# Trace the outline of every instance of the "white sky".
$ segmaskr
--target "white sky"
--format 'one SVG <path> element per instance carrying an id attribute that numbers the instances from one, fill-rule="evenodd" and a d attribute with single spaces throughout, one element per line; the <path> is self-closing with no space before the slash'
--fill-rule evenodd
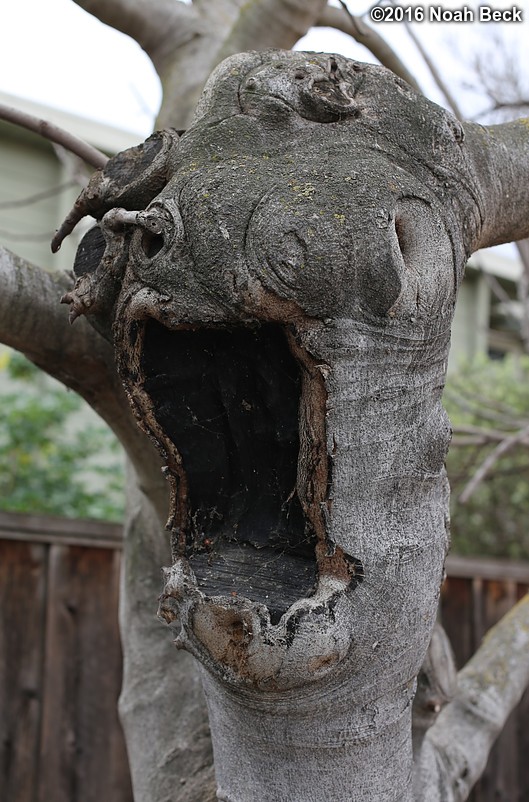
<path id="1" fill-rule="evenodd" d="M 145 137 L 150 132 L 160 101 L 159 82 L 148 58 L 134 41 L 101 24 L 70 0 L 4 0 L 0 5 L 0 90 L 34 100 L 135 132 Z M 468 53 L 477 49 L 485 36 L 489 38 L 494 33 L 507 37 L 521 69 L 529 79 L 529 0 L 521 0 L 516 5 L 523 10 L 525 18 L 522 24 L 490 23 L 415 24 L 414 28 L 458 96 L 466 112 L 470 115 L 482 108 L 474 97 L 460 89 L 467 73 L 465 62 Z M 437 102 L 444 102 L 401 22 L 376 26 L 415 74 L 428 95 Z M 303 49 L 337 52 L 363 60 L 373 60 L 368 52 L 342 33 L 314 28 L 301 43 Z M 365 0 L 348 0 L 352 13 L 365 11 L 373 5 Z M 461 8 L 462 0 L 444 0 L 443 9 Z M 493 0 L 495 8 L 510 8 L 512 3 L 501 0 Z M 475 10 L 477 3 L 469 2 L 467 6 Z"/>

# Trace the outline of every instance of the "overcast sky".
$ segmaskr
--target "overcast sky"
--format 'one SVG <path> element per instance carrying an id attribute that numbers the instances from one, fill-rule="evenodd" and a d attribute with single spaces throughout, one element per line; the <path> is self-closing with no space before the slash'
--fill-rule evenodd
<path id="1" fill-rule="evenodd" d="M 69 0 L 4 0 L 0 5 L 0 90 L 57 107 L 144 135 L 150 132 L 160 101 L 159 82 L 148 58 L 134 41 L 100 23 Z M 468 71 L 464 63 L 494 34 L 507 37 L 522 71 L 529 77 L 529 0 L 523 0 L 517 5 L 524 10 L 525 20 L 520 24 L 451 23 L 417 23 L 414 28 L 460 98 L 469 116 L 481 108 L 475 97 L 461 90 Z M 416 75 L 427 94 L 437 102 L 443 102 L 402 23 L 377 25 L 377 30 L 385 36 Z M 342 53 L 366 61 L 373 61 L 369 53 L 344 34 L 315 28 L 300 44 L 300 48 Z M 367 10 L 374 4 L 359 0 L 350 0 L 349 7 L 354 14 Z M 463 4 L 457 0 L 445 0 L 443 9 L 458 8 Z M 510 8 L 512 3 L 499 0 L 493 3 L 496 8 Z M 468 6 L 475 9 L 478 4 L 470 2 Z"/>

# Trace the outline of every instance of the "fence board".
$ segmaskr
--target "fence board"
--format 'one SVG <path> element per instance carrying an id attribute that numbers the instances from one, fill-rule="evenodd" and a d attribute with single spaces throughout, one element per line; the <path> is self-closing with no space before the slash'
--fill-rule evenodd
<path id="1" fill-rule="evenodd" d="M 77 520 L 52 516 L 43 516 L 20 513 L 6 513 L 0 511 L 0 538 L 5 539 L 47 543 L 66 544 L 98 548 L 120 549 L 122 544 L 122 526 L 105 522 L 86 520 Z"/>
<path id="2" fill-rule="evenodd" d="M 449 577 L 445 582 L 441 590 L 441 620 L 452 646 L 458 670 L 466 663 L 473 650 L 474 638 L 472 585 L 467 578 L 459 577 Z"/>
<path id="3" fill-rule="evenodd" d="M 128 802 L 132 799 L 128 771 L 116 708 L 121 681 L 120 672 L 120 651 L 117 617 L 118 564 L 114 554 L 108 550 L 52 545 L 50 557 L 50 572 L 46 629 L 46 661 L 39 789 L 38 802 L 99 802 L 103 799 L 115 802 Z"/>
<path id="4" fill-rule="evenodd" d="M 42 663 L 46 584 L 46 550 L 44 546 L 0 541 L 0 799 L 9 802 L 33 802 L 38 768 L 38 752 L 42 691 Z"/>
<path id="5" fill-rule="evenodd" d="M 517 749 L 520 756 L 518 763 L 518 796 L 515 798 L 516 802 L 527 802 L 529 799 L 529 761 L 527 757 L 529 754 L 529 691 L 526 690 L 518 707 L 516 720 L 517 742 Z"/>

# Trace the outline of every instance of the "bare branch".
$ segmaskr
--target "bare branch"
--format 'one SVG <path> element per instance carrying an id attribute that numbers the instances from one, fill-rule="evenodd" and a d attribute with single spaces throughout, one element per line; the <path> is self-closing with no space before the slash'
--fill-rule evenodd
<path id="1" fill-rule="evenodd" d="M 61 145 L 77 155 L 89 164 L 95 168 L 103 167 L 108 160 L 107 156 L 97 149 L 61 128 L 47 121 L 0 103 L 0 118 L 30 130 L 53 142 Z"/>
<path id="2" fill-rule="evenodd" d="M 72 335 L 65 310 L 59 305 L 60 294 L 72 286 L 72 279 L 65 273 L 52 273 L 40 269 L 0 247 L 0 274 L 3 291 L 0 300 L 0 340 L 7 345 L 23 352 L 44 370 L 86 397 L 90 395 L 89 386 L 95 379 L 90 377 L 86 362 L 90 360 L 92 370 L 101 378 L 103 373 L 108 375 L 113 368 L 113 358 L 110 346 L 86 324 Z"/>
<path id="3" fill-rule="evenodd" d="M 28 233 L 25 231 L 16 232 L 4 229 L 0 229 L 0 238 L 13 242 L 20 242 L 24 241 L 31 242 L 50 242 L 56 232 L 50 231 L 39 233 Z"/>
<path id="4" fill-rule="evenodd" d="M 483 443 L 503 442 L 506 440 L 507 436 L 506 432 L 497 430 L 484 428 L 470 425 L 458 425 L 453 427 L 453 433 L 456 435 L 468 435 L 476 437 Z M 529 437 L 522 437 L 518 442 L 524 445 L 529 445 Z M 518 435 L 519 431 L 515 434 Z"/>
<path id="5" fill-rule="evenodd" d="M 522 111 L 526 114 L 529 109 L 529 100 L 523 99 L 508 101 L 496 101 L 493 105 L 477 114 L 474 119 L 478 119 L 485 118 L 499 111 L 511 111 L 518 114 Z"/>
<path id="6" fill-rule="evenodd" d="M 468 44 L 465 42 L 465 58 L 470 68 L 470 78 L 465 81 L 464 86 L 481 97 L 485 97 L 489 102 L 488 108 L 476 115 L 476 119 L 488 118 L 488 122 L 510 119 L 529 109 L 529 87 L 524 70 L 520 67 L 524 53 L 522 43 L 511 37 L 507 39 L 498 28 L 486 38 L 481 37 L 474 52 L 468 55 Z"/>
<path id="7" fill-rule="evenodd" d="M 422 89 L 412 74 L 397 55 L 382 37 L 359 17 L 346 13 L 342 10 L 331 6 L 325 7 L 315 25 L 322 27 L 332 27 L 350 35 L 360 44 L 366 47 L 378 60 L 384 66 L 392 71 L 404 80 L 417 91 L 422 93 Z"/>
<path id="8" fill-rule="evenodd" d="M 473 493 L 500 457 L 514 446 L 525 440 L 529 435 L 529 425 L 516 433 L 506 438 L 488 455 L 474 475 L 468 483 L 459 497 L 459 501 L 463 504 L 467 502 Z"/>
<path id="9" fill-rule="evenodd" d="M 87 185 L 93 169 L 87 169 L 87 165 L 75 154 L 60 145 L 53 143 L 53 148 L 58 161 L 64 166 L 66 175 L 70 176 L 70 180 L 77 186 L 83 188 Z"/>
<path id="10" fill-rule="evenodd" d="M 529 118 L 523 118 L 515 121 L 487 127 L 471 123 L 464 123 L 465 139 L 462 148 L 472 164 L 482 198 L 481 211 L 483 223 L 476 241 L 470 245 L 474 250 L 485 247 L 523 239 L 529 236 L 529 219 L 526 212 L 527 190 L 529 179 Z"/>
<path id="11" fill-rule="evenodd" d="M 43 191 L 35 193 L 25 197 L 10 201 L 0 202 L 0 209 L 9 209 L 18 208 L 34 204 L 58 195 L 63 191 L 71 188 L 75 186 L 75 181 L 71 180 L 55 186 Z"/>
<path id="12" fill-rule="evenodd" d="M 37 366 L 81 395 L 108 424 L 123 444 L 145 485 L 156 483 L 148 476 L 153 467 L 159 466 L 159 460 L 148 440 L 135 423 L 121 383 L 115 370 L 113 347 L 95 331 L 86 320 L 81 320 L 74 329 L 68 324 L 68 312 L 59 302 L 60 296 L 73 285 L 72 279 L 65 273 L 50 273 L 36 267 L 5 249 L 0 248 L 0 282 L 3 290 L 0 296 L 0 341 L 22 352 Z"/>
<path id="13" fill-rule="evenodd" d="M 486 636 L 481 647 L 458 675 L 458 691 L 455 699 L 446 706 L 426 735 L 420 757 L 421 765 L 420 770 L 425 788 L 437 788 L 435 799 L 448 799 L 459 802 L 467 799 L 472 787 L 482 774 L 491 748 L 510 713 L 518 703 L 529 682 L 529 595 L 526 595 Z"/>
<path id="14" fill-rule="evenodd" d="M 457 393 L 451 386 L 447 386 L 445 390 L 445 398 L 449 398 L 452 402 L 457 404 L 460 408 L 469 412 L 473 415 L 485 420 L 489 420 L 513 430 L 517 430 L 526 425 L 526 419 L 518 416 L 516 411 L 507 405 L 489 398 L 484 400 L 483 397 L 468 391 L 462 387 L 457 386 Z M 503 437 L 507 436 L 504 431 Z"/>

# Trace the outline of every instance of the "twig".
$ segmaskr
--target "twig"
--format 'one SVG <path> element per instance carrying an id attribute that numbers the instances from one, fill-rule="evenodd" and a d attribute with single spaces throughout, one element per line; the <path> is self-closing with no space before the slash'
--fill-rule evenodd
<path id="1" fill-rule="evenodd" d="M 0 209 L 9 209 L 22 207 L 36 203 L 54 196 L 65 190 L 73 187 L 77 184 L 72 180 L 66 182 L 46 190 L 12 201 L 0 202 Z"/>
<path id="2" fill-rule="evenodd" d="M 55 232 L 47 232 L 39 234 L 35 233 L 19 232 L 19 233 L 7 230 L 0 229 L 0 237 L 3 239 L 15 242 L 25 241 L 32 242 L 49 242 L 53 236 Z"/>
<path id="3" fill-rule="evenodd" d="M 520 100 L 506 101 L 496 101 L 489 107 L 475 115 L 476 120 L 487 116 L 499 111 L 521 110 L 525 110 L 529 109 L 529 100 L 521 99 Z"/>
<path id="4" fill-rule="evenodd" d="M 461 434 L 474 436 L 480 438 L 484 438 L 484 442 L 503 442 L 509 436 L 514 436 L 510 433 L 492 429 L 487 429 L 476 426 L 462 424 L 464 425 L 457 425 L 453 427 L 453 433 L 456 435 Z M 516 436 L 519 432 L 515 432 Z M 525 445 L 525 440 L 522 441 Z"/>
<path id="5" fill-rule="evenodd" d="M 340 5 L 348 17 L 354 30 L 356 35 L 361 37 L 363 33 L 361 25 L 361 21 L 357 18 L 353 16 L 344 0 L 339 0 Z"/>
<path id="6" fill-rule="evenodd" d="M 487 457 L 468 483 L 459 497 L 459 501 L 464 504 L 470 497 L 495 463 L 501 456 L 515 445 L 524 440 L 529 434 L 529 424 L 517 433 L 503 440 Z"/>
<path id="7" fill-rule="evenodd" d="M 460 408 L 469 412 L 476 417 L 485 420 L 490 420 L 512 429 L 518 429 L 526 424 L 526 418 L 517 417 L 516 411 L 507 405 L 489 398 L 484 401 L 483 398 L 467 391 L 459 385 L 455 388 L 447 386 L 444 394 L 445 398 L 449 399 Z"/>
<path id="8" fill-rule="evenodd" d="M 0 118 L 7 121 L 25 128 L 39 134 L 43 137 L 64 147 L 81 158 L 95 168 L 101 168 L 107 163 L 108 158 L 104 153 L 59 127 L 47 121 L 0 103 Z"/>

